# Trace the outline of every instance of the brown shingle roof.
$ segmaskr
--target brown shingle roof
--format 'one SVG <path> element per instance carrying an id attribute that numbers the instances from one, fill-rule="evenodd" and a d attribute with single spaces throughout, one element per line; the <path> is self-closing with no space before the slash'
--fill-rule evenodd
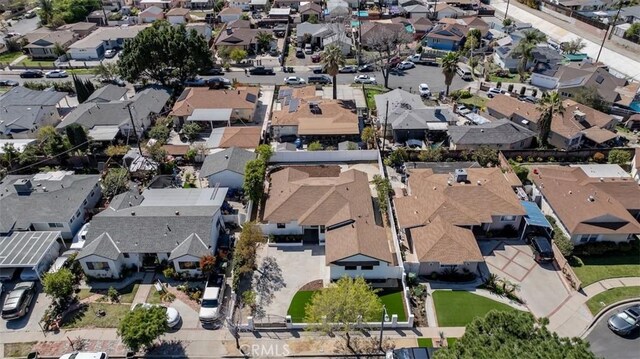
<path id="1" fill-rule="evenodd" d="M 162 146 L 167 152 L 168 155 L 175 156 L 184 156 L 189 151 L 190 147 L 191 146 L 185 145 L 171 145 L 167 144 Z"/>
<path id="2" fill-rule="evenodd" d="M 429 224 L 425 226 L 409 229 L 417 257 L 420 262 L 437 262 L 444 265 L 462 264 L 465 262 L 480 262 L 484 261 L 483 257 L 476 240 L 471 230 L 459 227 L 452 224 L 438 216 Z"/>
<path id="3" fill-rule="evenodd" d="M 467 32 L 469 28 L 465 25 L 445 23 L 438 23 L 426 36 L 430 38 L 446 39 L 454 41 L 459 41 L 465 37 Z"/>
<path id="4" fill-rule="evenodd" d="M 166 16 L 185 16 L 189 14 L 189 10 L 185 8 L 173 8 L 166 13 Z"/>
<path id="5" fill-rule="evenodd" d="M 259 87 L 242 87 L 232 90 L 215 90 L 204 87 L 190 87 L 185 89 L 178 100 L 175 104 L 170 115 L 175 116 L 190 116 L 195 109 L 225 109 L 229 108 L 236 109 L 256 109 L 259 91 Z"/>
<path id="6" fill-rule="evenodd" d="M 556 215 L 571 234 L 629 234 L 640 233 L 640 224 L 629 212 L 629 210 L 637 210 L 640 194 L 640 187 L 630 178 L 603 178 L 601 183 L 599 178 L 590 178 L 579 168 L 556 166 L 542 166 L 537 168 L 539 175 L 533 176 L 533 180 Z"/>
<path id="7" fill-rule="evenodd" d="M 617 136 L 616 134 L 608 130 L 596 127 L 592 127 L 582 131 L 583 135 L 587 138 L 598 144 L 602 144 L 606 142 L 616 138 Z"/>
<path id="8" fill-rule="evenodd" d="M 242 14 L 242 9 L 235 7 L 229 7 L 222 9 L 219 13 L 219 15 L 225 15 L 238 14 Z"/>
<path id="9" fill-rule="evenodd" d="M 246 127 L 226 127 L 221 140 L 218 146 L 220 148 L 228 148 L 232 147 L 245 148 L 255 148 L 259 145 L 261 132 L 261 127 L 257 126 L 248 126 Z"/>

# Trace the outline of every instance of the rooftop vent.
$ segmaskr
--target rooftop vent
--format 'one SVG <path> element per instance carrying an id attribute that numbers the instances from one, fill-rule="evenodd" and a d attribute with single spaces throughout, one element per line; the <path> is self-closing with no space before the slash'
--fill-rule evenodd
<path id="1" fill-rule="evenodd" d="M 134 216 L 135 216 L 135 211 L 131 211 L 131 215 Z"/>
<path id="2" fill-rule="evenodd" d="M 594 202 L 595 200 L 594 196 L 590 195 L 588 198 L 589 203 L 590 202 Z"/>
<path id="3" fill-rule="evenodd" d="M 456 169 L 454 173 L 454 179 L 456 183 L 466 182 L 467 180 L 467 173 L 466 169 Z"/>
<path id="4" fill-rule="evenodd" d="M 175 211 L 175 215 L 177 216 L 181 213 L 179 211 Z"/>
<path id="5" fill-rule="evenodd" d="M 31 193 L 32 189 L 32 183 L 30 179 L 19 179 L 15 182 L 14 183 L 14 187 L 18 195 L 27 195 Z"/>

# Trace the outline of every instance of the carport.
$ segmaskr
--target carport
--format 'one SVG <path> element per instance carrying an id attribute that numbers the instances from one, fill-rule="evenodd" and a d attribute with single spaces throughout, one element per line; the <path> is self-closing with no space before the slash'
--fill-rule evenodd
<path id="1" fill-rule="evenodd" d="M 529 233 L 538 233 L 542 230 L 550 239 L 552 232 L 553 228 L 535 202 L 525 201 L 521 201 L 521 203 L 524 208 L 526 212 L 524 219 L 524 226 L 521 232 L 521 240 Z"/>
<path id="2" fill-rule="evenodd" d="M 8 236 L 0 236 L 0 269 L 12 269 L 25 268 L 34 270 L 40 279 L 43 271 L 47 270 L 49 265 L 59 256 L 60 248 L 62 241 L 61 232 L 57 231 L 36 231 L 20 232 L 16 231 Z"/>

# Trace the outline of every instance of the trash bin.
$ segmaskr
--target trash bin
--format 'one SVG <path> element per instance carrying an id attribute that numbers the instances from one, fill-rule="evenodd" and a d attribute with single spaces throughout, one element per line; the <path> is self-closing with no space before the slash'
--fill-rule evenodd
<path id="1" fill-rule="evenodd" d="M 38 352 L 32 352 L 28 354 L 27 359 L 37 359 L 38 357 Z"/>

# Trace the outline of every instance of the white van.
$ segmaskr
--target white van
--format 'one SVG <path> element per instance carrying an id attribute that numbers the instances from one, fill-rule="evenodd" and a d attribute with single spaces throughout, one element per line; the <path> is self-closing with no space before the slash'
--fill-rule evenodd
<path id="1" fill-rule="evenodd" d="M 470 67 L 464 63 L 460 62 L 457 65 L 457 73 L 461 78 L 462 79 L 466 81 L 470 81 L 473 80 L 473 76 Z"/>

